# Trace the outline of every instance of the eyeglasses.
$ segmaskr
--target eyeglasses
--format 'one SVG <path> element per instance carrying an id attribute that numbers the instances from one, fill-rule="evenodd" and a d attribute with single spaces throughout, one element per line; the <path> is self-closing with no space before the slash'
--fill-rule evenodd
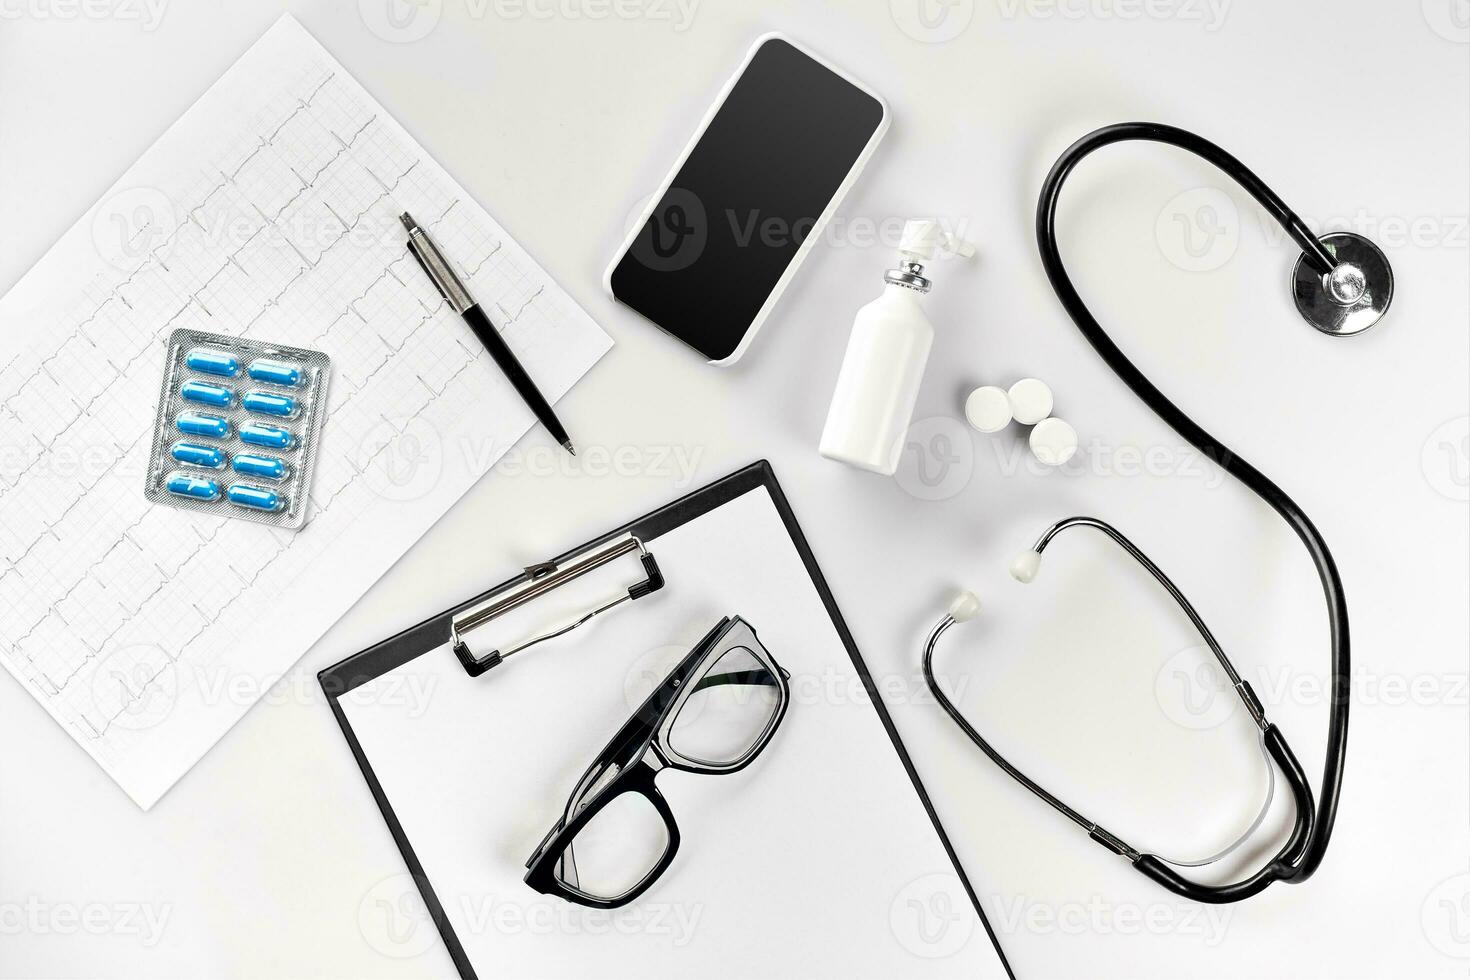
<path id="1" fill-rule="evenodd" d="M 680 833 L 670 808 L 654 784 L 657 773 L 666 768 L 709 774 L 726 774 L 742 770 L 764 749 L 784 716 L 789 700 L 789 675 L 758 641 L 753 627 L 738 617 L 722 619 L 674 668 L 607 745 L 577 783 L 562 816 L 527 862 L 526 883 L 538 891 L 594 908 L 618 908 L 638 898 L 669 867 L 680 844 Z"/>

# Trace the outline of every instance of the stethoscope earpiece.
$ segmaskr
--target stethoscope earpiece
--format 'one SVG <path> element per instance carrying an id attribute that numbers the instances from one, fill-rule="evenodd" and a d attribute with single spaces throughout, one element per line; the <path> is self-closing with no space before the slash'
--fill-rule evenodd
<path id="1" fill-rule="evenodd" d="M 1032 582 L 1038 572 L 1041 560 L 1041 554 L 1035 550 L 1029 549 L 1017 555 L 1009 565 L 1009 571 L 1012 577 L 1017 581 L 1024 584 Z"/>
<path id="2" fill-rule="evenodd" d="M 969 591 L 962 591 L 957 593 L 948 606 L 947 613 L 948 617 L 956 623 L 963 623 L 975 617 L 981 611 L 981 602 L 975 594 Z"/>
<path id="3" fill-rule="evenodd" d="M 956 593 L 948 605 L 946 613 L 948 619 L 954 624 L 964 623 L 976 617 L 981 610 L 982 604 L 977 595 L 971 591 L 965 590 Z M 1040 553 L 1028 549 L 1017 556 L 1010 564 L 1010 574 L 1019 582 L 1028 583 L 1033 580 L 1039 568 L 1041 557 Z"/>

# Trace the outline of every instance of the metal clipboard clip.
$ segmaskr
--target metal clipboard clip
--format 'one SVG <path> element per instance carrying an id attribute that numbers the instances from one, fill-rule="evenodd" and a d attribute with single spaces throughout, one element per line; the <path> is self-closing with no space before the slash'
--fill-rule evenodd
<path id="1" fill-rule="evenodd" d="M 572 631 L 604 612 L 657 591 L 664 587 L 665 581 L 654 557 L 636 536 L 630 535 L 614 544 L 576 557 L 559 566 L 553 561 L 526 567 L 524 581 L 479 606 L 452 618 L 450 629 L 450 639 L 454 653 L 471 677 L 483 674 L 514 654 Z M 608 600 L 596 605 L 568 623 L 505 648 L 499 648 L 477 657 L 465 641 L 465 635 L 526 604 L 619 558 L 633 553 L 637 553 L 646 577 Z"/>

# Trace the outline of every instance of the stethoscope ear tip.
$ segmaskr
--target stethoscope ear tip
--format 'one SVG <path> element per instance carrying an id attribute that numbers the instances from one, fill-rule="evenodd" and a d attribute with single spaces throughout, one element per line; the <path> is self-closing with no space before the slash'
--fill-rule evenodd
<path id="1" fill-rule="evenodd" d="M 981 602 L 973 592 L 967 591 L 962 591 L 955 596 L 948 607 L 947 614 L 955 623 L 963 623 L 975 617 L 980 612 Z"/>
<path id="2" fill-rule="evenodd" d="M 1038 571 L 1041 560 L 1041 554 L 1029 549 L 1016 556 L 1012 561 L 1009 567 L 1010 574 L 1015 580 L 1024 584 L 1033 581 Z"/>

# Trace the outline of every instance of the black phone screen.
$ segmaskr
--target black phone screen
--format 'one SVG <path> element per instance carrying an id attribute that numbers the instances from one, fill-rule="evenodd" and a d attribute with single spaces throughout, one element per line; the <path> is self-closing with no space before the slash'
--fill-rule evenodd
<path id="1" fill-rule="evenodd" d="M 724 360 L 735 351 L 800 247 L 881 125 L 885 114 L 882 102 L 783 40 L 772 37 L 759 47 L 608 278 L 613 296 L 712 360 Z"/>

